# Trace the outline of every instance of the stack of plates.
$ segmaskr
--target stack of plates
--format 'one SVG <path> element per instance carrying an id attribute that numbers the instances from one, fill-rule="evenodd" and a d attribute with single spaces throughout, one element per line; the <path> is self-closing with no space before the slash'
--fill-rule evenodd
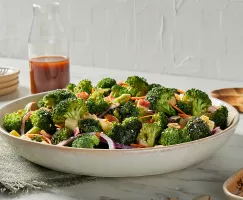
<path id="1" fill-rule="evenodd" d="M 13 92 L 17 89 L 19 84 L 19 80 L 18 76 L 20 71 L 18 71 L 20 70 L 15 68 L 9 67 L 0 67 L 0 96 L 6 95 Z"/>

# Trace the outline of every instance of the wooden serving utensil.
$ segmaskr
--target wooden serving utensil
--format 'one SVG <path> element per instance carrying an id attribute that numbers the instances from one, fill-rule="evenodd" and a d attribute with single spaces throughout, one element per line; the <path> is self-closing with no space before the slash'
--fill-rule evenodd
<path id="1" fill-rule="evenodd" d="M 238 112 L 242 113 L 243 111 L 243 88 L 221 88 L 223 89 L 214 90 L 211 92 L 211 96 L 215 98 L 219 99 L 226 102 L 230 104 L 238 110 Z"/>

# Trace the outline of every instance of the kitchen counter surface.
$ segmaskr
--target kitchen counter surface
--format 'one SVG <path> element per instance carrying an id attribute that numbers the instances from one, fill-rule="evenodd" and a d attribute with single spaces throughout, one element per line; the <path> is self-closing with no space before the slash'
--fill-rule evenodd
<path id="1" fill-rule="evenodd" d="M 179 171 L 162 175 L 151 176 L 135 178 L 106 178 L 98 180 L 63 188 L 54 188 L 39 192 L 34 192 L 24 195 L 15 196 L 14 199 L 21 200 L 111 200 L 167 200 L 168 196 L 177 197 L 181 200 L 190 200 L 203 194 L 212 196 L 212 200 L 222 200 L 226 199 L 222 187 L 225 180 L 232 174 L 243 166 L 243 159 L 240 155 L 243 150 L 243 125 L 241 121 L 235 133 L 223 148 L 216 152 L 214 156 L 192 167 Z M 227 87 L 241 87 L 243 82 L 226 81 L 211 79 L 204 79 L 189 77 L 166 75 L 147 73 L 141 73 L 134 71 L 126 71 L 76 66 L 71 65 L 71 82 L 77 83 L 81 79 L 87 78 L 95 83 L 104 76 L 109 76 L 119 80 L 125 79 L 127 76 L 136 74 L 145 77 L 150 82 L 156 82 L 169 87 L 179 87 L 183 90 L 194 87 L 202 90 L 208 93 L 215 89 Z M 23 60 L 0 58 L 1 65 L 7 65 L 19 68 L 21 72 L 19 76 L 20 84 L 18 90 L 11 94 L 0 97 L 0 107 L 13 100 L 30 94 L 29 85 L 29 77 L 28 60 Z M 0 199 L 5 200 L 13 198 L 7 197 L 0 194 Z"/>

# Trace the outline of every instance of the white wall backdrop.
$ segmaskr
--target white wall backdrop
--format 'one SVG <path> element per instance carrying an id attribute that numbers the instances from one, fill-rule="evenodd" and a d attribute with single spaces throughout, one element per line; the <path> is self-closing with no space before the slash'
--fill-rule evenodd
<path id="1" fill-rule="evenodd" d="M 82 65 L 102 68 L 131 69 L 141 71 L 147 71 L 159 73 L 165 73 L 222 79 L 239 80 L 243 80 L 242 74 L 243 68 L 243 0 L 59 0 L 61 7 L 61 13 L 68 31 L 71 59 L 72 64 L 78 64 Z M 33 14 L 32 7 L 32 3 L 43 4 L 51 2 L 50 0 L 0 0 L 0 56 L 27 59 L 27 41 L 31 22 Z"/>

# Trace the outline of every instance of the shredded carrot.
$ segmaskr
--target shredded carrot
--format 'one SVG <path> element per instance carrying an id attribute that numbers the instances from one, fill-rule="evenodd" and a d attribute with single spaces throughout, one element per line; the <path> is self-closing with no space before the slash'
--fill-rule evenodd
<path id="1" fill-rule="evenodd" d="M 95 136 L 96 135 L 99 139 L 101 137 L 100 134 L 100 132 L 96 132 Z"/>
<path id="2" fill-rule="evenodd" d="M 182 94 L 185 94 L 185 92 L 179 89 L 177 91 Z"/>
<path id="3" fill-rule="evenodd" d="M 169 105 L 171 106 L 178 111 L 183 114 L 187 114 L 184 112 L 176 106 L 171 104 Z"/>
<path id="4" fill-rule="evenodd" d="M 56 127 L 61 129 L 63 127 L 61 125 L 55 124 Z"/>
<path id="5" fill-rule="evenodd" d="M 43 135 L 41 136 L 50 144 L 52 144 L 50 139 L 47 137 Z"/>
<path id="6" fill-rule="evenodd" d="M 146 148 L 146 146 L 141 144 L 132 144 L 134 143 L 130 144 L 130 146 L 140 148 Z"/>
<path id="7" fill-rule="evenodd" d="M 140 97 L 132 97 L 129 99 L 133 100 L 144 99 L 146 98 L 146 96 L 142 96 Z"/>
<path id="8" fill-rule="evenodd" d="M 141 119 L 153 116 L 154 115 L 148 115 L 144 116 L 142 116 L 138 119 Z"/>
<path id="9" fill-rule="evenodd" d="M 177 114 L 181 117 L 189 117 L 189 118 L 193 116 L 185 114 L 181 113 L 183 114 Z"/>

